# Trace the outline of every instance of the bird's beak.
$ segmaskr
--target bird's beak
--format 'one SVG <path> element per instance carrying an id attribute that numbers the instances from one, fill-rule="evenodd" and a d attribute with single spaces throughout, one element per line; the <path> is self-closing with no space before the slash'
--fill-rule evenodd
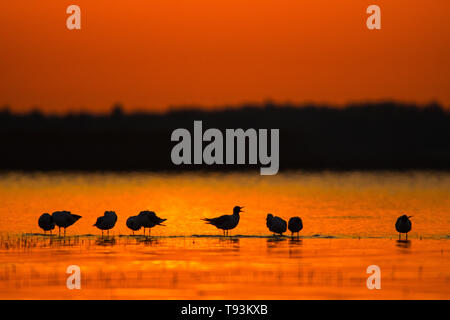
<path id="1" fill-rule="evenodd" d="M 408 216 L 408 218 L 412 218 L 414 216 Z"/>
<path id="2" fill-rule="evenodd" d="M 245 207 L 240 207 L 240 212 L 245 212 L 241 209 Z"/>

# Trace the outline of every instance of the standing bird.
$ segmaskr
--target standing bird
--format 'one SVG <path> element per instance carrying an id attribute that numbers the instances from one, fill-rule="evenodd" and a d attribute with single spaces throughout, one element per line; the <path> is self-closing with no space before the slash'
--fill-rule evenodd
<path id="1" fill-rule="evenodd" d="M 282 233 L 286 232 L 287 228 L 287 225 L 286 221 L 279 217 L 273 215 L 269 213 L 267 216 L 266 221 L 266 225 L 270 231 L 276 234 L 282 235 Z"/>
<path id="2" fill-rule="evenodd" d="M 39 217 L 38 222 L 39 227 L 43 229 L 44 230 L 44 234 L 46 234 L 46 231 L 50 231 L 51 234 L 52 232 L 52 231 L 55 227 L 55 223 L 51 215 L 47 213 L 44 213 Z"/>
<path id="3" fill-rule="evenodd" d="M 217 229 L 222 229 L 223 231 L 224 236 L 228 236 L 228 230 L 234 229 L 238 224 L 240 219 L 240 217 L 239 213 L 244 211 L 240 210 L 244 207 L 236 206 L 233 209 L 233 214 L 231 215 L 223 215 L 219 217 L 213 218 L 207 218 L 201 219 L 204 221 L 208 224 L 214 225 Z"/>
<path id="4" fill-rule="evenodd" d="M 150 228 L 150 229 L 157 225 L 166 226 L 161 223 L 165 221 L 168 219 L 163 219 L 158 217 L 153 211 L 141 211 L 137 217 L 138 217 L 139 224 L 144 228 L 144 236 L 145 234 L 145 228 Z M 149 234 L 150 236 L 150 232 L 149 230 Z"/>
<path id="5" fill-rule="evenodd" d="M 298 238 L 299 236 L 299 230 L 300 232 L 303 228 L 303 226 L 302 221 L 300 217 L 293 217 L 289 219 L 288 226 L 289 231 L 291 231 L 292 235 L 291 233 L 292 238 L 294 237 L 294 233 L 297 233 Z"/>
<path id="6" fill-rule="evenodd" d="M 115 212 L 113 211 L 104 211 L 104 216 L 100 217 L 97 218 L 96 223 L 92 226 L 95 226 L 101 230 L 102 230 L 102 238 L 103 236 L 103 231 L 107 229 L 107 234 L 109 237 L 109 230 L 113 228 L 114 227 L 117 220 L 117 216 Z"/>
<path id="7" fill-rule="evenodd" d="M 70 226 L 75 223 L 75 222 L 81 218 L 81 216 L 73 214 L 70 213 L 72 212 L 66 211 L 57 211 L 52 214 L 53 222 L 54 220 L 55 224 L 59 227 L 59 237 L 60 235 L 60 231 L 61 227 L 64 228 L 64 237 L 66 232 L 66 228 Z"/>
<path id="8" fill-rule="evenodd" d="M 397 220 L 395 226 L 397 232 L 399 232 L 399 241 L 401 238 L 401 233 L 405 233 L 406 235 L 406 241 L 407 239 L 407 233 L 411 230 L 412 226 L 412 224 L 409 218 L 413 217 L 411 216 L 401 215 Z"/>
<path id="9" fill-rule="evenodd" d="M 134 231 L 138 231 L 142 227 L 139 221 L 139 217 L 137 216 L 131 216 L 127 219 L 126 224 L 126 226 L 130 229 L 132 230 L 134 236 Z"/>

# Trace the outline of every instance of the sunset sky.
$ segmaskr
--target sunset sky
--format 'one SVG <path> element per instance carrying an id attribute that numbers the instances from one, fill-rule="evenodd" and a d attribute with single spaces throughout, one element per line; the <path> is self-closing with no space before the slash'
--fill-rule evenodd
<path id="1" fill-rule="evenodd" d="M 348 102 L 387 99 L 421 103 L 437 101 L 450 108 L 450 0 L 383 1 L 379 0 L 186 0 L 74 0 L 70 1 L 16 0 L 0 2 L 0 106 L 8 104 L 13 111 L 26 111 L 37 107 L 46 112 L 90 111 L 95 112 L 109 111 L 113 103 L 120 102 L 129 110 L 164 110 L 171 106 L 192 104 L 210 107 L 270 100 L 296 103 L 311 102 L 341 104 Z M 366 28 L 366 9 L 371 3 L 381 6 L 382 30 L 371 31 Z M 66 29 L 66 9 L 71 3 L 81 6 L 82 30 Z"/>

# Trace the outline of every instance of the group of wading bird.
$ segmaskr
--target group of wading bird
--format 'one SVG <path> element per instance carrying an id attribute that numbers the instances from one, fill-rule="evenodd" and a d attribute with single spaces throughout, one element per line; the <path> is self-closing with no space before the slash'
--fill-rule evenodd
<path id="1" fill-rule="evenodd" d="M 66 232 L 66 228 L 70 226 L 82 217 L 74 214 L 68 211 L 55 211 L 52 215 L 45 213 L 40 216 L 38 222 L 39 227 L 43 229 L 45 233 L 54 229 L 56 224 L 59 229 L 59 235 L 61 235 L 61 228 L 64 228 L 64 237 Z M 299 238 L 299 233 L 303 228 L 303 224 L 300 217 L 293 217 L 289 219 L 288 223 L 283 219 L 268 213 L 266 219 L 266 227 L 275 235 L 281 235 L 289 229 L 293 238 L 296 232 Z M 145 236 L 145 229 L 149 227 L 149 236 L 151 228 L 158 225 L 164 226 L 162 223 L 168 219 L 159 218 L 153 211 L 141 211 L 138 215 L 129 217 L 126 222 L 126 226 L 134 232 L 143 228 Z M 228 236 L 228 231 L 233 229 L 238 225 L 243 207 L 235 206 L 231 215 L 224 215 L 214 218 L 205 218 L 201 220 L 222 230 L 224 236 Z M 104 215 L 98 218 L 94 226 L 101 230 L 103 235 L 103 231 L 107 231 L 109 236 L 109 230 L 115 226 L 118 217 L 114 211 L 105 211 Z M 407 233 L 411 230 L 412 224 L 410 220 L 411 216 L 402 215 L 397 220 L 395 224 L 396 231 L 399 232 L 399 239 L 401 239 L 401 233 L 405 233 L 407 238 Z"/>

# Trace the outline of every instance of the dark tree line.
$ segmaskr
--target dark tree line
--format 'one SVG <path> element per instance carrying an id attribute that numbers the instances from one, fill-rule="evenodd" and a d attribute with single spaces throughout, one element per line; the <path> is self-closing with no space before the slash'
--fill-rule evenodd
<path id="1" fill-rule="evenodd" d="M 204 165 L 180 166 L 173 165 L 170 158 L 170 152 L 175 143 L 170 141 L 172 131 L 177 128 L 186 128 L 192 132 L 193 120 L 203 120 L 203 130 L 210 128 L 269 128 L 280 128 L 280 170 L 291 169 L 321 170 L 326 169 L 346 170 L 351 169 L 392 169 L 396 170 L 415 169 L 450 170 L 450 113 L 437 104 L 420 106 L 388 102 L 380 103 L 349 105 L 343 108 L 314 105 L 244 105 L 239 108 L 228 108 L 218 111 L 202 111 L 194 108 L 187 110 L 171 111 L 164 114 L 142 113 L 123 113 L 119 105 L 108 115 L 72 114 L 61 116 L 50 116 L 35 112 L 20 115 L 9 112 L 7 108 L 0 110 L 0 170 L 174 170 L 219 170 L 259 168 L 261 166 L 208 166 Z"/>

